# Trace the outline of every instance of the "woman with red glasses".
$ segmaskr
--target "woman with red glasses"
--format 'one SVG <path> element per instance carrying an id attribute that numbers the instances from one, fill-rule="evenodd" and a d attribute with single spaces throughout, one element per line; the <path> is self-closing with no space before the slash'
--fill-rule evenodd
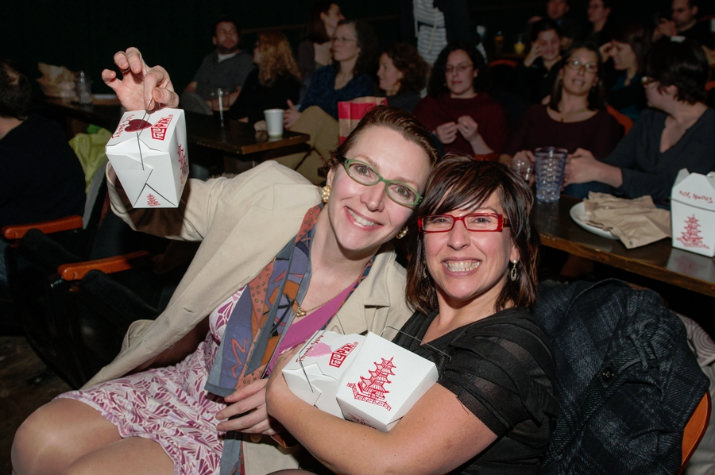
<path id="1" fill-rule="evenodd" d="M 442 159 L 429 178 L 424 200 L 417 211 L 420 231 L 414 256 L 408 268 L 407 299 L 417 310 L 394 341 L 437 364 L 440 379 L 388 433 L 335 417 L 308 404 L 293 394 L 277 368 L 269 380 L 267 401 L 269 413 L 282 423 L 298 441 L 334 473 L 538 473 L 540 460 L 547 447 L 555 415 L 553 357 L 544 332 L 535 322 L 529 310 L 535 300 L 536 284 L 537 237 L 529 222 L 534 197 L 524 181 L 503 165 L 491 162 L 479 162 L 463 156 Z M 282 357 L 279 366 L 290 357 Z"/>

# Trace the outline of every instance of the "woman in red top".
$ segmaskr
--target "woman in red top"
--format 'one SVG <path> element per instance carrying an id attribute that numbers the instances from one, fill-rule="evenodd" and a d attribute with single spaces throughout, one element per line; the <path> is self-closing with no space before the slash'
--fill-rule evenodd
<path id="1" fill-rule="evenodd" d="M 420 122 L 433 132 L 447 153 L 474 155 L 482 155 L 502 152 L 508 133 L 506 114 L 501 105 L 484 92 L 480 92 L 479 81 L 485 71 L 485 63 L 481 54 L 471 45 L 460 43 L 454 43 L 447 46 L 441 53 L 434 65 L 428 89 L 428 96 L 421 100 L 413 111 Z"/>

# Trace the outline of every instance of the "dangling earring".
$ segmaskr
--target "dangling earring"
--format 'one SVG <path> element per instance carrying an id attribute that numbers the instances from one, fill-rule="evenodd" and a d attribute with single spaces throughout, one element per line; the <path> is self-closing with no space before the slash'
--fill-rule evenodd
<path id="1" fill-rule="evenodd" d="M 405 237 L 407 235 L 408 231 L 408 227 L 406 226 L 401 230 L 399 231 L 395 237 L 397 239 L 401 239 Z"/>
<path id="2" fill-rule="evenodd" d="M 331 189 L 330 185 L 326 185 L 321 188 L 320 195 L 321 193 L 321 199 L 324 204 L 328 204 L 327 203 L 330 197 Z"/>
<path id="3" fill-rule="evenodd" d="M 512 265 L 509 272 L 509 276 L 511 281 L 515 281 L 519 278 L 518 261 L 512 261 L 511 263 Z"/>

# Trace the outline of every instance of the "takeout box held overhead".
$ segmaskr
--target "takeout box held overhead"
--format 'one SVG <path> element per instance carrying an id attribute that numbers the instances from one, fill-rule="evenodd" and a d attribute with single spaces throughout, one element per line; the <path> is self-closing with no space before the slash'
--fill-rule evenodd
<path id="1" fill-rule="evenodd" d="M 178 207 L 181 195 L 188 176 L 188 163 L 187 140 L 184 114 L 184 110 L 167 108 L 148 114 L 145 110 L 127 112 L 123 115 L 118 127 L 106 145 L 106 154 L 122 185 L 134 208 L 147 208 Z"/>
<path id="2" fill-rule="evenodd" d="M 689 173 L 687 169 L 681 169 L 677 176 L 671 194 L 672 238 L 672 243 L 674 247 L 711 257 L 715 256 L 715 172 L 711 172 L 706 175 L 695 173 Z"/>
<path id="3" fill-rule="evenodd" d="M 342 374 L 356 356 L 364 341 L 364 336 L 355 334 L 345 335 L 328 331 L 319 331 L 312 337 L 291 361 L 284 366 L 282 373 L 288 385 L 292 392 L 308 403 L 326 412 L 342 418 L 342 412 L 336 400 L 336 395 Z"/>
<path id="4" fill-rule="evenodd" d="M 383 431 L 388 431 L 405 415 L 414 404 L 438 379 L 437 369 L 433 362 L 419 356 L 402 347 L 373 333 L 368 333 L 359 353 L 347 369 L 341 380 L 337 395 L 337 399 L 345 419 L 361 423 Z"/>

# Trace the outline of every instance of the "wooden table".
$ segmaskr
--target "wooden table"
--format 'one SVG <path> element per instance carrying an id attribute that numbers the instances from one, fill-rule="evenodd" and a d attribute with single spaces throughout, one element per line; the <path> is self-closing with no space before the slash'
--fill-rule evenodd
<path id="1" fill-rule="evenodd" d="M 275 139 L 269 138 L 265 132 L 255 132 L 250 124 L 227 120 L 222 128 L 218 117 L 185 112 L 188 145 L 193 149 L 200 148 L 208 153 L 201 153 L 203 159 L 207 155 L 221 161 L 227 156 L 240 161 L 245 165 L 252 166 L 266 158 L 268 152 L 274 156 L 290 153 L 310 139 L 309 135 L 289 131 L 285 131 L 282 137 Z M 119 104 L 99 104 L 83 105 L 58 99 L 49 98 L 44 100 L 45 112 L 65 123 L 69 136 L 85 131 L 88 124 L 95 124 L 113 131 L 119 122 L 123 111 Z"/>
<path id="2" fill-rule="evenodd" d="M 535 209 L 534 222 L 540 236 L 542 245 L 563 251 L 671 285 L 699 293 L 711 297 L 715 297 L 715 259 L 672 247 L 670 238 L 644 246 L 628 250 L 620 241 L 601 237 L 583 229 L 570 217 L 569 211 L 573 205 L 577 204 L 580 200 L 561 195 L 559 202 L 551 204 L 538 203 Z"/>

